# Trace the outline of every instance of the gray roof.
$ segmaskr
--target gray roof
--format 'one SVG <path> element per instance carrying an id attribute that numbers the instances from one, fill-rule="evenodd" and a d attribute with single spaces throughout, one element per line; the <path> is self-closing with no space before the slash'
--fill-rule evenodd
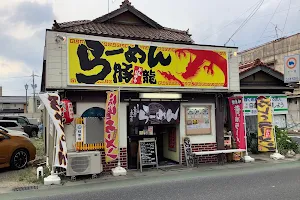
<path id="1" fill-rule="evenodd" d="M 24 96 L 0 96 L 0 103 L 11 103 L 15 104 L 18 103 L 22 103 L 26 104 L 26 97 Z"/>

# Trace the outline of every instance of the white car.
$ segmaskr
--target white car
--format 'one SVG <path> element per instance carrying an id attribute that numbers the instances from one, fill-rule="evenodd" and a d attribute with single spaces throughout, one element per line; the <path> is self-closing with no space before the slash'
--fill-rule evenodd
<path id="1" fill-rule="evenodd" d="M 0 126 L 8 129 L 13 130 L 24 132 L 24 130 L 23 126 L 18 123 L 17 121 L 11 120 L 0 120 Z"/>
<path id="2" fill-rule="evenodd" d="M 22 131 L 12 130 L 5 128 L 1 126 L 0 127 L 0 131 L 2 131 L 6 133 L 9 133 L 11 135 L 20 136 L 24 136 L 29 138 L 29 135 Z"/>

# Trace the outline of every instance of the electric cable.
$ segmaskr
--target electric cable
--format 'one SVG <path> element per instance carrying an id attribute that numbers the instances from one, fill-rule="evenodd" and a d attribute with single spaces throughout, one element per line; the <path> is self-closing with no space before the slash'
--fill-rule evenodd
<path id="1" fill-rule="evenodd" d="M 291 5 L 291 0 L 290 0 L 289 5 L 288 11 L 286 17 L 285 21 L 282 32 L 281 37 L 283 36 L 286 25 L 288 17 L 290 11 Z"/>
<path id="2" fill-rule="evenodd" d="M 235 22 L 239 20 L 239 18 L 249 11 L 254 7 L 258 5 L 260 2 L 259 0 L 257 3 L 256 3 L 240 15 L 234 20 L 230 22 L 226 25 L 221 28 L 212 34 L 202 40 L 204 41 L 211 37 L 212 36 L 217 34 L 221 32 L 221 31 Z M 206 32 L 208 30 L 207 28 Z"/>
<path id="3" fill-rule="evenodd" d="M 237 32 L 238 34 L 238 31 L 242 29 L 255 14 L 260 8 L 264 2 L 264 0 L 262 0 L 260 3 L 252 12 L 245 20 L 240 26 L 231 36 L 224 45 L 225 47 L 226 45 L 233 37 Z"/>
<path id="4" fill-rule="evenodd" d="M 280 5 L 282 1 L 283 0 L 280 0 L 280 1 L 272 15 L 270 19 L 262 33 L 259 39 L 256 43 L 257 45 L 258 41 L 260 41 L 266 30 L 268 26 L 271 22 L 274 16 Z"/>

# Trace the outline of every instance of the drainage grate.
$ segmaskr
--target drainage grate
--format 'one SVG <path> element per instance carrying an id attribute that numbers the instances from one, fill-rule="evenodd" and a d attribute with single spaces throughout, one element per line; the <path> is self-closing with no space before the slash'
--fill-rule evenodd
<path id="1" fill-rule="evenodd" d="M 27 186 L 23 187 L 17 187 L 11 190 L 14 191 L 22 191 L 31 190 L 38 189 L 38 186 Z"/>

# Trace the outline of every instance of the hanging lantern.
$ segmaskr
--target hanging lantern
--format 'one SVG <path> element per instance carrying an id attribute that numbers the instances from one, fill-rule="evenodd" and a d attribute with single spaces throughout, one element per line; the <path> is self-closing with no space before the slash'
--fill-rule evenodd
<path id="1" fill-rule="evenodd" d="M 72 102 L 70 100 L 66 99 L 62 99 L 61 102 L 62 111 L 62 115 L 63 123 L 66 124 L 70 124 L 74 119 L 74 115 Z"/>

